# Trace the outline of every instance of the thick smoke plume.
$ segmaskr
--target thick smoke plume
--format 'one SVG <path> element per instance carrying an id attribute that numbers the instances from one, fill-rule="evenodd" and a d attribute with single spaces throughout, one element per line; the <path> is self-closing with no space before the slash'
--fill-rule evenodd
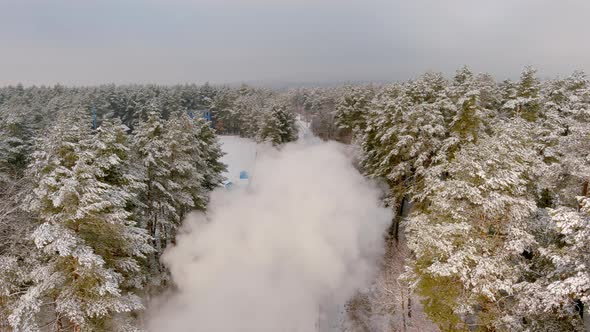
<path id="1" fill-rule="evenodd" d="M 308 332 L 317 330 L 318 308 L 345 302 L 355 291 L 370 282 L 382 253 L 384 230 L 391 219 L 390 212 L 379 205 L 379 190 L 360 175 L 344 152 L 343 147 L 334 143 L 298 144 L 287 145 L 280 151 L 274 150 L 259 154 L 254 172 L 249 186 L 228 191 L 222 189 L 214 193 L 207 214 L 194 214 L 185 221 L 183 234 L 178 237 L 177 245 L 166 253 L 163 259 L 169 267 L 178 290 L 161 304 L 153 307 L 149 330 L 157 332 L 210 331 L 232 332 L 243 331 L 262 332 L 269 331 Z"/>

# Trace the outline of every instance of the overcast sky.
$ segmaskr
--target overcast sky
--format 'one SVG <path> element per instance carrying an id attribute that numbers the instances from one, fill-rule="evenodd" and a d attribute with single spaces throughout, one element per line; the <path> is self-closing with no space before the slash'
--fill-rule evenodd
<path id="1" fill-rule="evenodd" d="M 566 75 L 576 69 L 590 70 L 590 0 L 275 0 L 0 0 L 0 85 L 22 83 L 27 85 L 60 83 L 68 85 L 108 83 L 194 83 L 281 82 L 394 81 L 408 79 L 428 70 L 451 73 L 463 63 L 478 71 L 488 71 L 500 79 L 517 76 L 524 64 L 534 64 L 543 76 Z"/>

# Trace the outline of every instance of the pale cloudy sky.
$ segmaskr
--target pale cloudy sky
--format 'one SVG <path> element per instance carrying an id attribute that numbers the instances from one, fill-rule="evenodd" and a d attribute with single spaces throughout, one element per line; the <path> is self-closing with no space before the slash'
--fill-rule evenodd
<path id="1" fill-rule="evenodd" d="M 269 82 L 326 82 L 382 80 L 405 80 L 428 70 L 436 70 L 451 73 L 463 63 L 478 71 L 487 71 L 499 77 L 517 76 L 524 64 L 534 64 L 544 76 L 565 75 L 576 69 L 590 70 L 590 0 L 261 0 L 0 0 L 0 84 L 82 84 L 147 82 L 168 84 L 191 82 L 234 83 L 246 81 Z"/>

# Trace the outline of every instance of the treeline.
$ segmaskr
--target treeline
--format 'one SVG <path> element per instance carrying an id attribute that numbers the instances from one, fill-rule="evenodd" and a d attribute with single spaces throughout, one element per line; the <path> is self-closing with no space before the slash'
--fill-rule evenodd
<path id="1" fill-rule="evenodd" d="M 5 115 L 3 120 L 17 123 L 24 122 L 37 129 L 43 128 L 54 120 L 59 110 L 73 103 L 77 103 L 87 109 L 88 114 L 96 113 L 98 123 L 104 119 L 118 118 L 132 130 L 154 105 L 161 110 L 162 119 L 166 119 L 175 112 L 187 112 L 199 118 L 201 109 L 212 112 L 213 127 L 219 135 L 230 134 L 257 139 L 277 142 L 278 131 L 272 131 L 277 124 L 284 132 L 281 141 L 291 141 L 296 137 L 295 110 L 289 94 L 244 85 L 238 88 L 206 85 L 190 85 L 161 86 L 155 85 L 130 85 L 126 86 L 106 85 L 95 87 L 64 87 L 59 85 L 52 87 L 23 87 L 22 85 L 0 88 L 0 107 Z"/>
<path id="2" fill-rule="evenodd" d="M 339 128 L 352 134 L 353 142 L 360 147 L 360 165 L 367 176 L 385 181 L 389 186 L 388 204 L 397 212 L 389 233 L 395 249 L 407 244 L 406 269 L 397 281 L 419 296 L 428 317 L 443 331 L 583 331 L 582 314 L 590 295 L 590 195 L 588 190 L 590 177 L 590 84 L 584 72 L 577 72 L 566 78 L 540 81 L 531 67 L 526 67 L 517 83 L 509 80 L 498 83 L 488 74 L 474 74 L 467 68 L 461 68 L 451 80 L 437 73 L 428 73 L 414 80 L 382 87 L 349 87 L 339 100 L 333 115 Z M 411 313 L 404 312 L 396 326 L 401 330 L 411 326 Z M 412 309 L 409 302 L 396 308 Z M 389 296 L 396 296 L 389 288 Z"/>

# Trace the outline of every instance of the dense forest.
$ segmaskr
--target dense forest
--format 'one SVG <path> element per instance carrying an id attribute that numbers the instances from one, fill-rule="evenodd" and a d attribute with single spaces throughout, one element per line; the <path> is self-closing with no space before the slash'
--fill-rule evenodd
<path id="1" fill-rule="evenodd" d="M 151 85 L 80 87 L 34 87 L 12 86 L 0 89 L 0 331 L 134 331 L 142 328 L 142 312 L 150 298 L 171 287 L 168 272 L 159 259 L 166 248 L 175 244 L 175 235 L 184 216 L 192 210 L 206 210 L 210 192 L 221 184 L 224 167 L 217 135 L 237 135 L 278 146 L 297 139 L 296 116 L 310 122 L 312 131 L 322 139 L 339 141 L 356 147 L 358 169 L 387 188 L 382 202 L 396 212 L 387 236 L 387 252 L 375 282 L 349 301 L 347 308 L 351 331 L 376 331 L 374 321 L 385 316 L 392 331 L 583 331 L 584 306 L 588 304 L 590 292 L 590 192 L 590 81 L 581 71 L 564 78 L 540 80 L 532 67 L 526 67 L 517 81 L 497 81 L 489 74 L 474 74 L 464 66 L 451 79 L 432 71 L 410 81 L 383 85 L 351 85 L 332 88 L 303 88 L 277 91 L 245 86 L 235 88 L 206 85 L 155 86 Z M 192 112 L 210 110 L 213 119 L 209 123 Z"/>
<path id="2" fill-rule="evenodd" d="M 401 280 L 422 302 L 427 317 L 443 331 L 564 331 L 583 330 L 582 321 L 583 307 L 587 305 L 590 286 L 588 263 L 590 204 L 588 185 L 590 178 L 590 86 L 586 75 L 578 71 L 567 78 L 539 81 L 533 68 L 526 67 L 517 83 L 509 80 L 497 83 L 487 74 L 474 75 L 468 68 L 461 68 L 450 81 L 436 73 L 428 73 L 415 80 L 379 88 L 352 87 L 342 96 L 334 116 L 339 127 L 353 133 L 353 142 L 360 147 L 360 164 L 366 175 L 385 181 L 390 189 L 387 201 L 397 214 L 390 230 L 392 260 L 404 252 L 405 270 L 386 263 L 380 286 L 370 296 L 377 298 L 376 303 L 396 303 L 377 299 L 391 295 L 392 288 L 400 288 L 393 280 Z M 397 307 L 406 310 L 399 319 L 402 329 L 411 322 L 411 300 Z"/>
<path id="3" fill-rule="evenodd" d="M 174 243 L 176 233 L 185 215 L 193 210 L 206 210 L 209 192 L 220 185 L 225 167 L 220 161 L 222 152 L 212 125 L 190 110 L 210 109 L 213 89 L 207 86 L 186 86 L 170 88 L 151 86 L 81 88 L 49 87 L 10 87 L 1 89 L 0 124 L 0 235 L 0 330 L 32 331 L 45 329 L 63 331 L 131 331 L 141 324 L 140 313 L 148 299 L 169 287 L 169 274 L 159 259 L 165 249 Z M 257 139 L 278 144 L 296 139 L 295 117 L 277 102 L 269 102 L 269 106 L 262 111 L 256 128 L 244 127 L 242 134 L 255 129 Z M 216 124 L 224 124 L 221 115 Z"/>

